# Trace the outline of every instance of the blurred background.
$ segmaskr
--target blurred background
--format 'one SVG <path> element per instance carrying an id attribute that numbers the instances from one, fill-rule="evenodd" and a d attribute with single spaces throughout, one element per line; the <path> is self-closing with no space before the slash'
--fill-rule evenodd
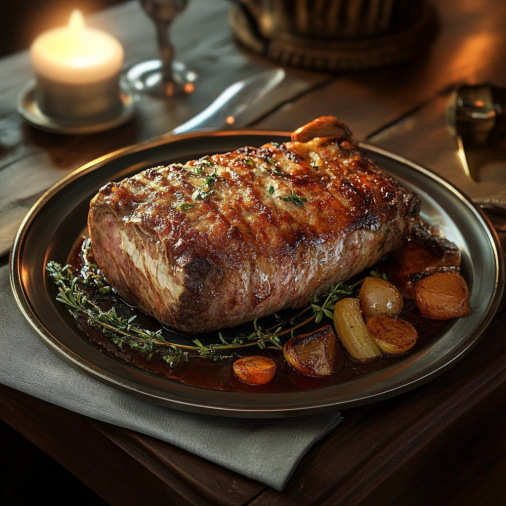
<path id="1" fill-rule="evenodd" d="M 0 18 L 0 57 L 28 48 L 37 35 L 49 29 L 67 24 L 71 10 L 78 6 L 85 16 L 108 7 L 125 2 L 127 0 L 80 0 L 76 4 L 76 0 L 8 0 L 2 2 L 2 14 Z"/>

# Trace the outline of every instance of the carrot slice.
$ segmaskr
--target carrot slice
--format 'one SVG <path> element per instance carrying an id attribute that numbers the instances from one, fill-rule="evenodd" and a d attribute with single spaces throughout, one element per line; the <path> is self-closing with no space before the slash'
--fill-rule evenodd
<path id="1" fill-rule="evenodd" d="M 372 338 L 379 348 L 385 353 L 394 355 L 404 353 L 413 347 L 416 343 L 418 337 L 417 332 L 411 324 L 398 318 L 385 315 L 378 315 L 371 318 L 367 323 L 367 327 Z"/>
<path id="2" fill-rule="evenodd" d="M 275 376 L 276 370 L 276 363 L 271 359 L 261 356 L 250 356 L 241 358 L 235 361 L 233 365 L 233 369 L 236 376 L 243 382 L 250 385 L 261 385 L 269 382 Z"/>
<path id="3" fill-rule="evenodd" d="M 415 296 L 415 301 L 417 306 L 424 317 L 432 319 L 440 320 L 456 318 L 468 316 L 470 313 L 468 302 L 469 292 L 467 285 L 463 277 L 457 272 L 437 272 L 424 277 L 414 284 Z"/>

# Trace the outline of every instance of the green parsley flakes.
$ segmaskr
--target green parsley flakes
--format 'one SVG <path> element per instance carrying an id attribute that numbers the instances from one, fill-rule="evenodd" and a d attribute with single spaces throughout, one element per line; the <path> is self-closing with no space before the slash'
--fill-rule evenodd
<path id="1" fill-rule="evenodd" d="M 192 203 L 182 203 L 178 205 L 177 208 L 186 213 L 190 211 L 189 210 L 197 205 L 198 204 Z"/>

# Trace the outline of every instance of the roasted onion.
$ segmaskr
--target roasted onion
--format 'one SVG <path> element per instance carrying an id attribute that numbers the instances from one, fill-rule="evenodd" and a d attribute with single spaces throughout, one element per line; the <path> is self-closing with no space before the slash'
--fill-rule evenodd
<path id="1" fill-rule="evenodd" d="M 366 321 L 370 318 L 377 315 L 394 315 L 399 313 L 403 307 L 404 302 L 401 294 L 397 288 L 389 282 L 383 279 L 372 277 L 367 277 L 364 281 L 360 290 L 359 295 L 360 303 L 363 315 Z"/>
<path id="2" fill-rule="evenodd" d="M 369 360 L 381 356 L 381 350 L 374 342 L 371 337 L 363 319 L 359 301 L 358 299 L 346 298 L 336 302 L 334 313 L 334 322 L 337 333 L 346 349 L 352 357 L 358 360 Z"/>
<path id="3" fill-rule="evenodd" d="M 459 272 L 455 271 L 445 271 L 429 274 L 422 273 L 419 280 L 414 276 L 413 282 L 415 294 L 415 302 L 422 315 L 427 318 L 439 320 L 449 319 L 468 316 L 470 313 L 468 302 L 469 292 L 466 282 Z"/>
<path id="4" fill-rule="evenodd" d="M 399 318 L 385 315 L 378 315 L 371 318 L 367 323 L 367 327 L 373 340 L 384 353 L 395 355 L 404 353 L 412 348 L 416 343 L 418 336 L 417 332 L 411 324 Z"/>

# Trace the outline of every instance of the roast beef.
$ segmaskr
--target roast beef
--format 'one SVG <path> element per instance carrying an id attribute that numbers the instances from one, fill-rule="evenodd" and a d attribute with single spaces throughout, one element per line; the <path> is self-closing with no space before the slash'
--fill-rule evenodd
<path id="1" fill-rule="evenodd" d="M 419 213 L 420 199 L 378 168 L 377 164 L 366 157 L 342 122 L 332 117 L 322 117 L 295 131 L 290 142 L 283 144 L 270 143 L 260 147 L 246 147 L 224 154 L 217 154 L 185 163 L 151 168 L 123 181 L 106 184 L 92 200 L 89 215 L 89 231 L 97 264 L 122 297 L 170 328 L 191 334 L 233 326 L 291 307 L 300 307 L 339 281 L 345 280 L 378 262 L 384 254 L 401 245 L 410 220 Z"/>

